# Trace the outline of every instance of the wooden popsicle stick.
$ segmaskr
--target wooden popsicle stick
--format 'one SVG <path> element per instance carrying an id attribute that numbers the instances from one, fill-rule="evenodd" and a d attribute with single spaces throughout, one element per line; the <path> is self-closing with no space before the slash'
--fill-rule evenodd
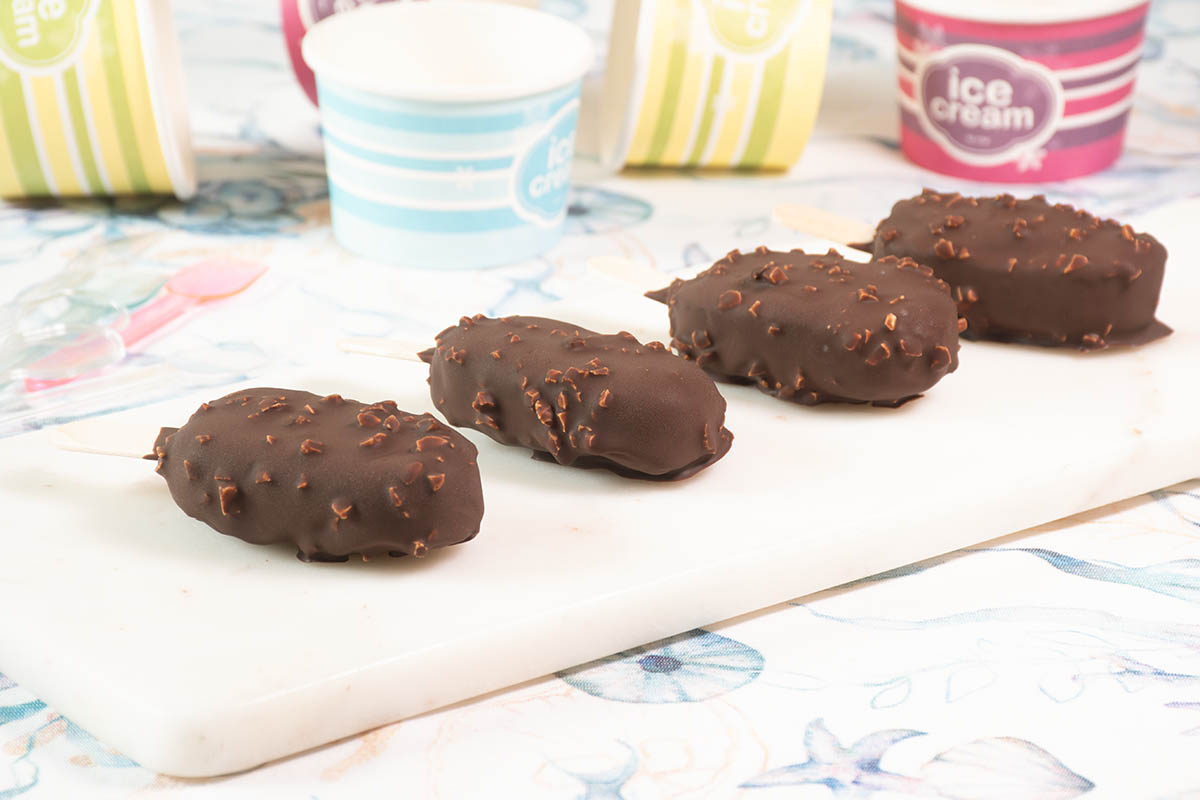
<path id="1" fill-rule="evenodd" d="M 161 426 L 150 423 L 115 422 L 105 419 L 84 419 L 50 430 L 49 437 L 51 444 L 60 449 L 75 452 L 140 459 L 144 458 L 152 451 Z"/>
<path id="2" fill-rule="evenodd" d="M 825 210 L 810 206 L 795 204 L 780 204 L 774 208 L 774 216 L 779 222 L 795 231 L 847 246 L 872 242 L 875 236 L 875 227 L 859 220 L 843 217 Z"/>
<path id="3" fill-rule="evenodd" d="M 874 237 L 874 229 L 868 224 L 837 216 L 817 208 L 795 205 L 779 205 L 774 211 L 781 222 L 794 230 L 842 245 L 870 243 Z M 662 273 L 628 259 L 614 256 L 595 256 L 588 259 L 588 265 L 593 270 L 644 291 L 660 288 L 679 276 Z M 866 251 L 853 250 L 843 254 L 849 261 L 867 261 L 870 257 Z"/>
<path id="4" fill-rule="evenodd" d="M 588 259 L 588 267 L 596 272 L 607 276 L 626 284 L 640 288 L 644 291 L 660 288 L 671 282 L 673 276 L 661 273 L 649 267 L 625 258 L 614 256 L 593 256 Z"/>
<path id="5" fill-rule="evenodd" d="M 338 340 L 337 345 L 342 352 L 391 358 L 413 362 L 422 363 L 417 353 L 428 348 L 429 345 L 418 343 L 408 340 L 365 337 L 347 337 Z"/>

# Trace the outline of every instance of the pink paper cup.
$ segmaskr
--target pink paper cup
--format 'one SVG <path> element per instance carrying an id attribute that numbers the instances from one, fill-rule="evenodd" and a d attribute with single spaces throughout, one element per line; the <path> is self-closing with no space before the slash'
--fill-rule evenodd
<path id="1" fill-rule="evenodd" d="M 280 0 L 281 24 L 287 49 L 294 74 L 306 94 L 315 106 L 318 102 L 315 77 L 312 71 L 303 60 L 301 49 L 301 42 L 308 30 L 323 19 L 337 13 L 347 11 L 362 5 L 368 5 L 389 0 Z"/>
<path id="2" fill-rule="evenodd" d="M 898 94 L 901 116 L 901 150 L 915 163 L 933 171 L 974 180 L 1016 183 L 1056 181 L 1094 173 L 1112 164 L 1121 153 L 1133 95 L 1149 3 L 1145 0 L 1012 0 L 965 3 L 960 0 L 897 0 Z"/>

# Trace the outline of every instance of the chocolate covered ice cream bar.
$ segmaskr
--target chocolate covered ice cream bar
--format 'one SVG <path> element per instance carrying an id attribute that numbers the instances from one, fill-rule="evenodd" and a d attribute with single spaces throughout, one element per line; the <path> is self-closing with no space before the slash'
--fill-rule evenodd
<path id="1" fill-rule="evenodd" d="M 873 249 L 876 256 L 908 257 L 928 266 L 952 286 L 959 312 L 969 323 L 963 337 L 1099 350 L 1109 345 L 1143 344 L 1171 333 L 1155 316 L 1167 256 L 1166 249 L 1153 237 L 1110 219 L 1103 219 L 1069 205 L 1048 203 L 1042 195 L 1019 200 L 1008 193 L 985 199 L 925 190 L 921 195 L 898 202 L 877 228 Z"/>
<path id="2" fill-rule="evenodd" d="M 290 389 L 258 388 L 239 391 L 201 406 L 181 428 L 162 428 L 152 453 L 175 501 L 183 511 L 220 532 L 256 544 L 293 543 L 304 561 L 344 561 L 350 556 L 425 555 L 428 551 L 468 541 L 478 533 L 484 509 L 475 445 L 428 414 L 415 415 L 400 410 L 392 400 L 368 405 L 334 395 L 322 396 Z"/>
<path id="3" fill-rule="evenodd" d="M 646 295 L 668 305 L 673 346 L 680 354 L 721 379 L 754 385 L 780 399 L 806 404 L 847 402 L 894 406 L 923 393 L 957 367 L 959 321 L 947 285 L 932 275 L 932 270 L 907 259 L 887 257 L 864 263 L 849 261 L 833 250 L 823 254 L 807 254 L 800 250 L 782 252 L 760 247 L 752 253 L 733 251 L 691 280 L 676 280 L 669 286 Z"/>
<path id="4" fill-rule="evenodd" d="M 725 402 L 710 377 L 657 342 L 642 344 L 631 333 L 599 334 L 562 321 L 517 315 L 496 319 L 477 315 L 439 333 L 434 347 L 419 354 L 430 366 L 431 396 L 436 407 L 452 424 L 481 431 L 500 443 L 530 448 L 535 456 L 565 465 L 602 467 L 628 477 L 659 480 L 684 479 L 715 463 L 729 451 L 734 436 L 724 427 Z"/>

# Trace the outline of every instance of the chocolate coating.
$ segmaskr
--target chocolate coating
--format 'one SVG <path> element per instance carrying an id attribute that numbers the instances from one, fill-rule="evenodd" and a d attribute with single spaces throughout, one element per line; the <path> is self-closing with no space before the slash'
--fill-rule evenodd
<path id="1" fill-rule="evenodd" d="M 960 314 L 969 321 L 964 337 L 1096 349 L 1118 344 L 1141 344 L 1169 334 L 1171 329 L 1154 318 L 1168 252 L 1155 238 L 1110 219 L 1101 219 L 1067 204 L 1050 205 L 1042 195 L 1020 200 L 1006 193 L 989 199 L 925 191 L 921 195 L 895 203 L 890 216 L 878 224 L 873 253 L 909 257 L 933 268 L 937 275 L 952 285 Z"/>
<path id="2" fill-rule="evenodd" d="M 731 447 L 733 436 L 723 425 L 726 403 L 709 377 L 656 342 L 643 345 L 629 333 L 601 335 L 558 320 L 514 315 L 500 319 L 468 317 L 437 335 L 437 347 L 419 354 L 429 365 L 432 401 L 452 424 L 477 429 L 500 443 L 531 448 L 535 455 L 565 465 L 606 468 L 627 477 L 676 481 L 690 476 L 721 459 Z"/>
<path id="3" fill-rule="evenodd" d="M 690 281 L 679 280 L 646 296 L 668 304 L 673 347 L 711 373 L 730 382 L 756 384 L 762 391 L 784 400 L 808 404 L 836 401 L 896 406 L 920 394 L 958 366 L 958 320 L 948 286 L 912 260 L 889 257 L 863 264 L 846 260 L 833 249 L 825 254 L 772 251 L 762 246 L 752 253 L 732 252 Z"/>
<path id="4" fill-rule="evenodd" d="M 343 561 L 355 553 L 367 558 L 383 554 L 423 556 L 430 550 L 469 541 L 478 533 L 484 509 L 475 445 L 428 414 L 417 416 L 399 410 L 391 400 L 369 405 L 332 395 L 323 398 L 307 392 L 269 387 L 241 390 L 201 406 L 181 429 L 162 428 L 152 454 L 173 498 L 183 511 L 220 532 L 254 544 L 290 543 L 298 547 L 301 560 Z"/>

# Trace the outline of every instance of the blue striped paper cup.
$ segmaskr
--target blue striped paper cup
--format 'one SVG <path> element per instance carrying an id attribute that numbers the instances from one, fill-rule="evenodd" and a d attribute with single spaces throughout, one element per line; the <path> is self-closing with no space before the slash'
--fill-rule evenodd
<path id="1" fill-rule="evenodd" d="M 559 239 L 565 215 L 579 106 L 580 80 L 590 61 L 590 45 L 583 31 L 557 17 L 519 7 L 459 0 L 438 0 L 428 3 L 369 6 L 328 18 L 312 28 L 303 41 L 303 55 L 316 74 L 335 236 L 344 247 L 365 257 L 416 267 L 467 269 L 520 261 L 546 251 Z"/>

